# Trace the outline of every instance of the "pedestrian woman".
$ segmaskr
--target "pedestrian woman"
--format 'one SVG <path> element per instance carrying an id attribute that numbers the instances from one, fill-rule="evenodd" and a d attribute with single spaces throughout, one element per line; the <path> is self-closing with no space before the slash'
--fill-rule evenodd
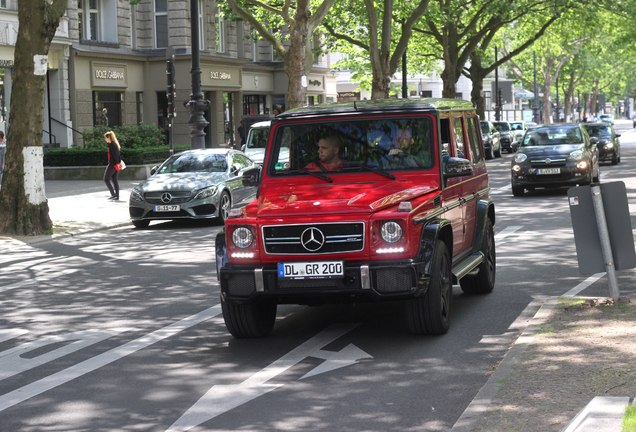
<path id="1" fill-rule="evenodd" d="M 108 146 L 108 163 L 104 175 L 104 180 L 110 192 L 110 200 L 119 200 L 119 194 L 118 171 L 116 168 L 121 161 L 120 150 L 120 145 L 114 131 L 108 131 L 103 135 Z"/>

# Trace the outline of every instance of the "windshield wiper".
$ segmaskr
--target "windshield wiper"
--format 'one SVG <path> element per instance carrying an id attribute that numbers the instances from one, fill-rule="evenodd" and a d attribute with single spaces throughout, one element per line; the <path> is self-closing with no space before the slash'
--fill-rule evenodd
<path id="1" fill-rule="evenodd" d="M 369 171 L 390 179 L 395 180 L 396 178 L 394 175 L 389 172 L 373 167 L 363 164 L 351 164 L 346 166 L 343 170 L 361 169 L 367 171 Z"/>
<path id="2" fill-rule="evenodd" d="M 297 174 L 295 173 L 304 174 L 309 174 L 330 183 L 334 182 L 332 178 L 326 175 L 321 172 L 313 171 L 303 168 L 300 169 L 288 171 L 287 174 Z"/>

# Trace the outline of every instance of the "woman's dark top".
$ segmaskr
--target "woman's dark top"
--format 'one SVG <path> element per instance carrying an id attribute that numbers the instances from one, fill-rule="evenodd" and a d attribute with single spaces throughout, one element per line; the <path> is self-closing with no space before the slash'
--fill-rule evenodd
<path id="1" fill-rule="evenodd" d="M 110 143 L 107 143 L 108 147 L 108 164 L 113 166 L 121 162 L 121 158 L 120 151 L 118 147 L 115 143 L 111 141 Z"/>

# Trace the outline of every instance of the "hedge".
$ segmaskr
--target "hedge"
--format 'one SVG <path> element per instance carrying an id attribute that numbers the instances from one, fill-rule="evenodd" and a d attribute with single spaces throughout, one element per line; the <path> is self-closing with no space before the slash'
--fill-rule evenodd
<path id="1" fill-rule="evenodd" d="M 44 166 L 52 167 L 61 166 L 105 166 L 107 163 L 107 150 L 105 146 L 102 148 L 50 148 L 44 152 Z M 121 152 L 122 157 L 128 165 L 135 165 L 154 164 L 162 162 L 170 156 L 170 149 L 166 146 L 143 147 L 129 148 L 122 145 Z M 177 145 L 174 153 L 190 149 L 190 145 Z"/>

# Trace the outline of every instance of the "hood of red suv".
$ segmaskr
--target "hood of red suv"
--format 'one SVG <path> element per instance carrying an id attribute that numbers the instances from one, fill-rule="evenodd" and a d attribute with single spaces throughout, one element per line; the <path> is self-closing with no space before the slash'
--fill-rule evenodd
<path id="1" fill-rule="evenodd" d="M 422 185 L 421 176 L 418 182 L 403 180 L 395 180 L 390 182 L 370 183 L 362 184 L 358 183 L 293 185 L 282 187 L 271 185 L 261 185 L 258 201 L 258 217 L 264 217 L 285 216 L 302 212 L 308 214 L 359 213 L 371 213 L 397 204 L 403 201 L 408 201 L 422 196 L 438 189 L 436 185 Z"/>

